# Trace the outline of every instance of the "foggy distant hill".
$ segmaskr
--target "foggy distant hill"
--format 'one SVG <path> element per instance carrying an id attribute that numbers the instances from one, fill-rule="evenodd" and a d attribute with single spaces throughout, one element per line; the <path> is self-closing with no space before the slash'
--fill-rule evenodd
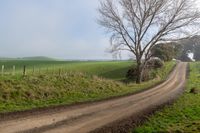
<path id="1" fill-rule="evenodd" d="M 41 61 L 39 60 L 44 61 L 42 60 L 49 61 L 53 61 L 58 60 L 53 58 L 42 56 L 36 56 L 34 57 L 24 57 L 20 59 L 25 60 L 36 60 Z"/>
<path id="2" fill-rule="evenodd" d="M 32 56 L 34 57 L 29 57 L 15 58 L 1 57 L 0 56 L 0 60 L 27 60 L 40 61 L 54 61 L 58 60 L 53 58 L 42 56 Z"/>

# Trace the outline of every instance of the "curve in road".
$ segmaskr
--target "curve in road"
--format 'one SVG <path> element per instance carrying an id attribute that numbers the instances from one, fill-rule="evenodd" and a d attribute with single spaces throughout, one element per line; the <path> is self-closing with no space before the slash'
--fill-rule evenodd
<path id="1" fill-rule="evenodd" d="M 133 115 L 136 115 L 152 107 L 160 105 L 164 103 L 177 96 L 178 93 L 183 90 L 186 80 L 186 75 L 187 63 L 182 63 L 182 62 L 177 65 L 175 69 L 170 75 L 168 79 L 163 83 L 153 88 L 137 94 L 129 96 L 96 103 L 91 104 L 79 105 L 75 106 L 71 108 L 64 108 L 60 110 L 54 111 L 49 111 L 43 112 L 39 114 L 35 114 L 17 118 L 10 119 L 6 120 L 0 121 L 0 133 L 85 133 L 90 132 L 116 121 L 123 119 Z"/>

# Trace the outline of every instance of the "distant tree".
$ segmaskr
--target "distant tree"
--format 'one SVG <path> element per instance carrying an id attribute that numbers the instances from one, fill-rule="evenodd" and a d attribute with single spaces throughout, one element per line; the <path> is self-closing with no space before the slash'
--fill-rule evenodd
<path id="1" fill-rule="evenodd" d="M 184 39 L 178 42 L 180 43 L 182 48 L 179 49 L 182 49 L 177 52 L 179 52 L 179 56 L 178 54 L 177 59 L 184 61 L 193 61 L 187 56 L 191 53 L 195 54 L 194 55 L 194 59 L 198 61 L 200 58 L 199 52 L 200 50 L 200 37 L 199 35 L 191 37 L 190 38 Z"/>
<path id="2" fill-rule="evenodd" d="M 200 61 L 200 36 L 195 36 L 191 39 L 193 39 L 193 47 L 194 47 L 192 52 L 190 52 L 194 54 L 194 57 L 193 57 L 196 61 Z"/>
<path id="3" fill-rule="evenodd" d="M 151 58 L 151 49 L 159 42 L 167 41 L 186 37 L 197 34 L 196 30 L 200 29 L 196 27 L 199 25 L 200 14 L 198 8 L 195 8 L 195 4 L 196 0 L 105 0 L 101 2 L 99 9 L 100 16 L 98 20 L 99 24 L 103 26 L 111 36 L 110 40 L 112 48 L 111 52 L 114 52 L 124 50 L 130 51 L 134 55 L 135 55 L 137 67 L 136 68 L 137 74 L 137 78 L 136 82 L 141 84 L 143 73 L 145 69 L 147 63 Z"/>
<path id="4" fill-rule="evenodd" d="M 195 46 L 194 55 L 195 62 L 196 61 L 200 61 L 200 44 L 199 44 Z"/>
<path id="5" fill-rule="evenodd" d="M 185 54 L 182 54 L 179 58 L 181 61 L 190 62 L 193 60 L 190 58 L 189 57 L 189 53 L 182 52 Z"/>
<path id="6" fill-rule="evenodd" d="M 172 45 L 164 44 L 157 44 L 157 45 L 153 47 L 152 51 L 152 55 L 153 57 L 157 57 L 164 61 L 169 61 L 173 59 L 174 57 L 175 52 L 174 51 L 174 47 Z"/>
<path id="7" fill-rule="evenodd" d="M 177 59 L 182 55 L 183 51 L 183 45 L 179 43 L 173 43 L 174 45 L 173 44 L 174 48 L 174 58 Z"/>
<path id="8" fill-rule="evenodd" d="M 164 61 L 170 61 L 174 58 L 178 58 L 176 57 L 180 56 L 182 49 L 182 45 L 174 42 L 169 42 L 171 43 L 161 43 L 154 46 L 151 51 L 153 57 L 157 57 Z"/>

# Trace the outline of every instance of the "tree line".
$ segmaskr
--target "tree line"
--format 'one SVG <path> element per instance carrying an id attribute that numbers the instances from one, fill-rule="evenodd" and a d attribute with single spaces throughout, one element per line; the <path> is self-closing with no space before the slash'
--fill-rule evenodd
<path id="1" fill-rule="evenodd" d="M 164 43 L 160 43 L 154 46 L 154 48 L 152 50 L 153 56 L 162 59 L 164 61 L 169 61 L 173 59 L 177 59 L 183 61 L 193 61 L 189 56 L 189 54 L 193 53 L 193 59 L 196 61 L 200 61 L 200 36 L 194 36 L 192 37 L 178 41 L 174 42 Z"/>

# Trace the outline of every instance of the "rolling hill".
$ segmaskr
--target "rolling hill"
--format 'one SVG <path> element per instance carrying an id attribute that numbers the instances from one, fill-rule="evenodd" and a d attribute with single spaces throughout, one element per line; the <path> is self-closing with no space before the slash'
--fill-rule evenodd
<path id="1" fill-rule="evenodd" d="M 16 58 L 2 57 L 0 57 L 0 60 L 28 60 L 41 61 L 56 61 L 57 59 L 52 58 L 44 56 L 35 56 L 31 57 L 28 57 Z"/>

